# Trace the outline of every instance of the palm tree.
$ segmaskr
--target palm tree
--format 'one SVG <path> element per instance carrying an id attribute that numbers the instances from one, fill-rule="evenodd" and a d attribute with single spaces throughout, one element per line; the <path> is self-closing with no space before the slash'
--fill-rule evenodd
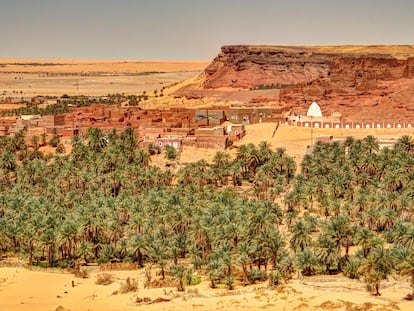
<path id="1" fill-rule="evenodd" d="M 408 153 L 413 153 L 414 151 L 414 141 L 412 137 L 408 135 L 403 135 L 403 136 L 399 138 L 397 143 L 395 147 L 396 149 L 400 149 L 403 150 Z"/>
<path id="2" fill-rule="evenodd" d="M 0 168 L 1 168 L 7 171 L 14 171 L 16 167 L 16 159 L 14 155 L 14 154 L 11 153 L 6 151 L 7 152 L 3 152 L 0 156 Z"/>
<path id="3" fill-rule="evenodd" d="M 320 263 L 326 267 L 326 272 L 328 272 L 329 273 L 332 266 L 337 266 L 340 260 L 340 254 L 338 253 L 336 244 L 332 238 L 323 234 L 321 234 L 320 236 L 319 234 L 316 250 L 316 255 Z"/>
<path id="4" fill-rule="evenodd" d="M 186 275 L 186 269 L 184 266 L 180 265 L 174 265 L 170 268 L 170 272 L 178 281 L 177 290 L 182 292 L 185 290 L 184 285 L 184 279 Z"/>
<path id="5" fill-rule="evenodd" d="M 380 286 L 380 282 L 388 276 L 391 272 L 393 267 L 393 263 L 392 252 L 390 249 L 385 249 L 383 245 L 378 245 L 374 247 L 366 259 L 362 261 L 359 271 L 364 277 L 364 278 L 369 290 L 373 291 L 374 295 L 379 296 L 380 294 L 379 290 Z"/>
<path id="6" fill-rule="evenodd" d="M 412 289 L 411 297 L 414 297 L 414 252 L 412 249 L 409 254 L 402 261 L 398 263 L 398 270 L 399 268 L 401 275 L 405 275 L 410 277 L 410 282 Z"/>
<path id="7" fill-rule="evenodd" d="M 246 285 L 248 284 L 248 266 L 251 266 L 252 262 L 252 258 L 251 257 L 253 252 L 252 247 L 250 243 L 246 241 L 241 241 L 243 242 L 238 243 L 237 250 L 239 255 L 238 259 L 238 263 L 241 265 L 243 273 L 243 284 Z"/>
<path id="8" fill-rule="evenodd" d="M 318 266 L 318 259 L 315 255 L 311 249 L 307 248 L 297 254 L 296 259 L 296 264 L 303 274 L 307 276 L 310 276 L 315 273 L 315 271 Z"/>
<path id="9" fill-rule="evenodd" d="M 340 254 L 341 244 L 345 244 L 345 256 L 348 257 L 349 249 L 351 242 L 353 234 L 350 224 L 350 218 L 346 215 L 333 216 L 327 223 L 324 230 L 324 234 L 332 238 L 336 245 L 337 246 L 338 254 Z"/>
<path id="10" fill-rule="evenodd" d="M 295 223 L 290 230 L 292 234 L 291 238 L 289 242 L 292 249 L 293 250 L 297 253 L 302 251 L 303 252 L 307 247 L 311 246 L 312 242 L 311 235 L 311 231 L 309 227 L 302 219 L 298 219 Z"/>
<path id="11" fill-rule="evenodd" d="M 352 231 L 356 232 L 354 239 L 354 240 L 356 244 L 361 246 L 363 251 L 363 252 L 365 259 L 368 255 L 370 251 L 372 244 L 373 239 L 375 235 L 372 231 L 364 227 L 357 227 L 352 229 L 354 230 Z"/>
<path id="12" fill-rule="evenodd" d="M 107 141 L 105 137 L 104 137 L 101 129 L 99 128 L 94 128 L 92 127 L 87 129 L 86 135 L 88 140 L 88 145 L 90 149 L 91 150 L 96 153 L 100 153 L 107 144 Z"/>
<path id="13" fill-rule="evenodd" d="M 369 135 L 362 140 L 362 146 L 363 150 L 367 150 L 369 154 L 379 151 L 379 146 L 378 141 L 374 136 L 370 135 Z"/>

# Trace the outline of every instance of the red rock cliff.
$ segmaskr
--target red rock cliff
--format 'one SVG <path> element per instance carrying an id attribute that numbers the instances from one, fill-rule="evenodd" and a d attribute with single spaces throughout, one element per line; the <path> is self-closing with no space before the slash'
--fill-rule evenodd
<path id="1" fill-rule="evenodd" d="M 326 47 L 295 47 L 273 46 L 223 46 L 221 52 L 205 70 L 202 84 L 205 89 L 231 88 L 244 89 L 263 87 L 279 89 L 278 101 L 288 107 L 296 107 L 315 100 L 322 104 L 326 103 L 333 110 L 338 110 L 346 114 L 348 108 L 357 106 L 361 108 L 370 107 L 388 108 L 383 111 L 384 117 L 387 113 L 391 113 L 390 117 L 397 118 L 401 114 L 407 113 L 412 114 L 414 109 L 414 46 L 348 46 Z M 373 109 L 369 109 L 364 112 L 368 113 Z"/>

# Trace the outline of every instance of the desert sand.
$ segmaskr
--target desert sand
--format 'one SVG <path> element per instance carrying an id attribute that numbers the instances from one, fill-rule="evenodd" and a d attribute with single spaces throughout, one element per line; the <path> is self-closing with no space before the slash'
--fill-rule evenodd
<path id="1" fill-rule="evenodd" d="M 185 309 L 206 310 L 366 310 L 412 310 L 412 302 L 406 301 L 402 298 L 411 291 L 408 282 L 402 282 L 391 279 L 382 283 L 382 296 L 378 297 L 371 296 L 365 289 L 364 283 L 339 276 L 323 276 L 292 280 L 287 284 L 273 290 L 267 288 L 267 283 L 252 285 L 246 287 L 238 286 L 232 291 L 227 291 L 222 284 L 218 289 L 210 289 L 208 281 L 203 281 L 198 285 L 187 287 L 185 292 L 177 292 L 175 287 L 148 289 L 143 289 L 144 269 L 139 270 L 108 272 L 114 276 L 115 280 L 111 285 L 99 285 L 95 284 L 99 271 L 91 272 L 86 279 L 76 278 L 71 274 L 53 271 L 32 271 L 21 268 L 0 268 L 0 309 L 5 311 L 14 310 L 29 310 L 33 311 L 54 310 L 77 310 L 181 310 Z M 131 293 L 123 294 L 115 293 L 128 276 L 138 280 L 138 291 Z M 154 303 L 145 302 L 137 303 L 137 298 L 145 299 Z M 153 301 L 157 299 L 164 301 L 158 302 Z"/>
<path id="2" fill-rule="evenodd" d="M 151 92 L 196 76 L 207 66 L 208 61 L 188 60 L 121 60 L 67 59 L 0 59 L 0 96 L 27 97 L 42 95 L 59 96 L 63 94 L 74 95 L 101 95 L 120 93 L 139 95 L 144 91 Z"/>

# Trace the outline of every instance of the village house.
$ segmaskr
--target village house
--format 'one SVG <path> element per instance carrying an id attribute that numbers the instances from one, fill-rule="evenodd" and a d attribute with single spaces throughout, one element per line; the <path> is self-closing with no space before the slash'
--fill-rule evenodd
<path id="1" fill-rule="evenodd" d="M 198 121 L 205 120 L 206 122 L 205 126 L 210 126 L 221 125 L 225 120 L 226 122 L 226 117 L 224 111 L 222 110 L 208 109 L 204 109 L 206 110 L 196 110 L 195 113 L 195 120 Z"/>
<path id="2" fill-rule="evenodd" d="M 245 125 L 243 124 L 234 124 L 228 121 L 227 121 L 222 124 L 223 125 L 225 129 L 225 133 L 228 135 L 230 140 L 234 141 L 238 141 L 242 139 L 246 134 Z"/>
<path id="3" fill-rule="evenodd" d="M 273 112 L 271 107 L 259 106 L 247 106 L 244 105 L 240 106 L 231 106 L 228 111 L 228 120 L 233 123 L 240 124 L 244 124 L 244 125 L 271 121 L 273 118 Z"/>
<path id="4" fill-rule="evenodd" d="M 70 145 L 72 142 L 72 138 L 76 135 L 80 135 L 80 129 L 78 128 L 64 128 L 61 134 L 62 136 L 62 143 L 66 145 Z"/>
<path id="5" fill-rule="evenodd" d="M 177 149 L 177 150 L 181 150 L 183 138 L 181 137 L 176 137 L 170 136 L 172 137 L 161 137 L 156 139 L 156 145 L 160 147 L 163 150 L 168 145 L 173 147 Z"/>
<path id="6" fill-rule="evenodd" d="M 211 128 L 199 128 L 195 130 L 196 144 L 196 147 L 201 148 L 207 148 L 224 150 L 227 148 L 228 136 L 225 131 L 225 126 L 216 126 Z"/>

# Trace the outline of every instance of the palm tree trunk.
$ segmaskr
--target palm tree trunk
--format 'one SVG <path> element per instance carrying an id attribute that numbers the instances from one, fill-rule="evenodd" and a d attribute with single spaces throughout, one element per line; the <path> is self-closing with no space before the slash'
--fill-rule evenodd
<path id="1" fill-rule="evenodd" d="M 248 276 L 247 265 L 243 265 L 242 267 L 243 271 L 243 284 L 246 285 L 248 284 Z M 414 281 L 414 276 L 413 279 Z"/>
<path id="2" fill-rule="evenodd" d="M 53 244 L 52 244 L 48 246 L 48 267 L 52 267 L 53 263 Z"/>
<path id="3" fill-rule="evenodd" d="M 212 288 L 216 288 L 216 286 L 213 278 L 212 280 L 211 278 L 210 283 L 211 281 L 210 286 Z"/>
<path id="4" fill-rule="evenodd" d="M 28 242 L 29 254 L 29 266 L 32 266 L 33 260 L 33 244 L 31 240 Z"/>
<path id="5" fill-rule="evenodd" d="M 141 267 L 142 269 L 143 265 L 143 260 L 142 256 L 143 257 L 141 252 L 139 248 L 137 251 L 137 255 L 138 267 Z"/>
<path id="6" fill-rule="evenodd" d="M 375 289 L 376 293 L 375 291 L 375 296 L 381 296 L 381 295 L 379 291 L 379 285 L 380 285 L 378 281 L 376 282 L 375 283 Z"/>

